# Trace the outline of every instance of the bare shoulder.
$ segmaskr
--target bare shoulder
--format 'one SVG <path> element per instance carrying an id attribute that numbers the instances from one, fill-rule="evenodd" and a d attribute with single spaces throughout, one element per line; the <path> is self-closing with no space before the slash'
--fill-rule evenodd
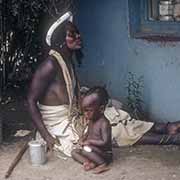
<path id="1" fill-rule="evenodd" d="M 43 77 L 51 75 L 55 75 L 57 71 L 57 68 L 56 61 L 53 60 L 53 58 L 49 56 L 49 57 L 46 58 L 38 67 L 34 75 L 35 76 L 43 76 Z"/>
<path id="2" fill-rule="evenodd" d="M 46 58 L 39 66 L 37 70 L 38 71 L 49 70 L 50 71 L 55 70 L 56 65 L 55 65 L 54 61 L 55 62 L 52 57 L 51 58 L 50 56 Z"/>

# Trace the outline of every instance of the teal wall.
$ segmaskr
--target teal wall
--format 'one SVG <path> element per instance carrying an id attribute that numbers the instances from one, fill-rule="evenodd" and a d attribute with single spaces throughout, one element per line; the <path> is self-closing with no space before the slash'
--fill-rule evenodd
<path id="1" fill-rule="evenodd" d="M 145 111 L 149 113 L 150 118 L 160 121 L 173 121 L 180 120 L 180 43 L 174 42 L 151 42 L 144 40 L 133 39 L 129 37 L 128 22 L 128 3 L 124 0 L 105 0 L 101 1 L 93 0 L 84 0 L 79 2 L 77 17 L 78 22 L 84 43 L 84 52 L 85 56 L 82 68 L 78 69 L 80 76 L 81 84 L 93 86 L 98 84 L 102 85 L 106 84 L 111 96 L 121 100 L 124 104 L 126 101 L 127 91 L 125 87 L 127 83 L 128 76 L 128 72 L 134 73 L 137 77 L 142 76 L 144 77 L 144 83 L 143 98 Z"/>

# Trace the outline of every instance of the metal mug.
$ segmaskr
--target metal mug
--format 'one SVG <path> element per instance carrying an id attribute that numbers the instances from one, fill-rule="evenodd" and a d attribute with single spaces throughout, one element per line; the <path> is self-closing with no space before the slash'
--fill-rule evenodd
<path id="1" fill-rule="evenodd" d="M 33 140 L 29 142 L 29 151 L 30 161 L 33 166 L 37 166 L 45 164 L 47 160 L 46 151 L 47 147 L 46 149 L 47 145 L 46 147 L 46 142 L 38 140 Z"/>

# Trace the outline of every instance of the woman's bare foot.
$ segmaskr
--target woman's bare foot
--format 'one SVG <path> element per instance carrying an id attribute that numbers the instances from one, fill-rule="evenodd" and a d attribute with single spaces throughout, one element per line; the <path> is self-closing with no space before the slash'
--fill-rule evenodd
<path id="1" fill-rule="evenodd" d="M 99 174 L 110 170 L 110 167 L 106 164 L 104 164 L 106 163 L 102 164 L 98 166 L 95 168 L 94 169 L 93 173 L 95 174 Z"/>

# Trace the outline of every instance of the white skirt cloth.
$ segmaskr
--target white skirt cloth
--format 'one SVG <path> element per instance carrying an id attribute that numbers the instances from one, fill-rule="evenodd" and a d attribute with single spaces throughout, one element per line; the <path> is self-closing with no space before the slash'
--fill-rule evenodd
<path id="1" fill-rule="evenodd" d="M 71 157 L 71 152 L 73 148 L 73 143 L 77 142 L 78 138 L 78 136 L 73 127 L 72 124 L 69 124 L 68 116 L 69 110 L 69 106 L 68 105 L 50 106 L 39 104 L 38 105 L 38 106 L 42 116 L 42 118 L 47 129 L 53 137 L 58 139 L 61 145 L 57 148 L 60 150 L 65 154 L 70 157 Z M 38 133 L 36 137 L 37 139 L 41 138 L 40 134 Z"/>

